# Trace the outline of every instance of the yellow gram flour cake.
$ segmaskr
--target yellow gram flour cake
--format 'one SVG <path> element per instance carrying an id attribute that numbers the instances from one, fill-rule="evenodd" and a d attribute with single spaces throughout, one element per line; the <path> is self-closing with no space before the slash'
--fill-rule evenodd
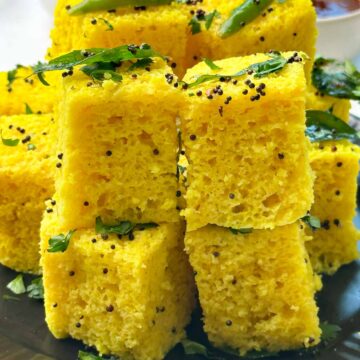
<path id="1" fill-rule="evenodd" d="M 21 115 L 17 116 L 1 116 L 0 125 L 2 136 L 0 143 L 0 185 L 1 189 L 0 198 L 0 263 L 18 271 L 36 273 L 40 272 L 39 260 L 40 256 L 39 249 L 39 232 L 42 215 L 45 209 L 44 201 L 52 196 L 54 189 L 55 157 L 53 151 L 56 135 L 56 126 L 51 115 Z"/>
<path id="2" fill-rule="evenodd" d="M 308 86 L 308 89 L 306 95 L 306 110 L 318 110 L 327 111 L 331 109 L 333 114 L 338 117 L 344 121 L 349 122 L 349 112 L 351 105 L 350 100 L 337 98 L 325 95 L 312 86 Z"/>
<path id="3" fill-rule="evenodd" d="M 195 272 L 195 277 L 204 318 L 204 329 L 213 345 L 220 348 L 225 347 L 235 349 L 242 355 L 251 350 L 259 350 L 275 351 L 300 348 L 316 345 L 320 340 L 319 320 L 317 314 L 318 310 L 314 300 L 314 294 L 320 280 L 313 274 L 304 243 L 307 239 L 299 222 L 270 230 L 256 230 L 248 234 L 234 234 L 228 229 L 210 225 L 194 231 L 186 233 L 185 242 L 186 250 L 190 257 L 190 262 Z"/>
<path id="4" fill-rule="evenodd" d="M 130 7 L 110 9 L 114 11 L 97 11 L 79 15 L 69 15 L 67 8 L 79 3 L 81 0 L 59 0 L 55 12 L 55 27 L 51 33 L 52 43 L 48 56 L 54 57 L 74 49 L 97 47 L 113 47 L 126 44 L 137 44 L 146 43 L 151 44 L 153 48 L 172 59 L 170 63 L 178 73 L 183 73 L 186 53 L 188 26 L 189 19 L 182 5 L 176 3 L 162 6 L 153 6 L 146 8 L 141 6 L 136 8 Z"/>
<path id="5" fill-rule="evenodd" d="M 218 36 L 221 31 L 221 26 L 229 17 L 231 12 L 236 8 L 245 2 L 245 0 L 205 0 L 198 3 L 198 8 L 204 12 L 205 10 L 205 16 L 216 10 L 221 15 L 215 16 L 209 31 L 202 24 L 202 31 L 194 35 L 190 35 L 188 53 L 188 58 L 194 61 L 201 60 L 201 58 L 206 57 L 213 59 L 222 59 L 235 56 L 242 56 L 271 50 L 288 51 L 303 51 L 311 58 L 306 67 L 309 76 L 315 54 L 315 46 L 317 33 L 316 26 L 316 12 L 312 5 L 311 0 L 288 0 L 281 3 L 274 1 L 267 7 L 264 10 L 262 14 L 249 23 L 244 25 L 238 32 L 226 37 Z M 199 15 L 199 10 L 195 13 L 195 17 Z"/>
<path id="6" fill-rule="evenodd" d="M 311 206 L 313 199 L 312 186 L 313 180 L 308 155 L 308 141 L 305 136 L 305 81 L 303 67 L 299 62 L 285 65 L 282 70 L 259 79 L 249 74 L 230 81 L 207 82 L 195 87 L 191 87 L 186 91 L 187 105 L 181 112 L 182 138 L 189 163 L 187 171 L 187 179 L 188 187 L 186 195 L 187 208 L 183 212 L 187 221 L 189 232 L 208 224 L 237 228 L 270 228 L 291 223 L 304 216 Z M 191 82 L 195 75 L 218 73 L 228 75 L 233 74 L 253 64 L 269 59 L 268 55 L 259 54 L 242 58 L 233 58 L 215 62 L 222 70 L 210 70 L 203 62 L 188 71 L 184 81 Z"/>
<path id="7" fill-rule="evenodd" d="M 32 69 L 28 67 L 24 67 L 20 66 L 16 71 L 11 72 L 0 72 L 0 115 L 15 115 L 26 114 L 26 103 L 34 113 L 41 113 L 45 114 L 53 112 L 54 105 L 57 100 L 57 85 L 59 82 L 59 73 L 48 73 L 46 76 L 46 80 L 51 86 L 44 86 L 36 76 L 27 77 L 32 74 Z"/>
<path id="8" fill-rule="evenodd" d="M 42 226 L 42 263 L 44 274 L 46 320 L 51 332 L 58 338 L 71 336 L 97 348 L 102 353 L 118 355 L 125 360 L 161 360 L 170 349 L 185 336 L 184 328 L 189 322 L 194 303 L 194 290 L 192 274 L 183 247 L 183 239 L 184 227 L 179 223 L 163 224 L 156 228 L 134 232 L 135 239 L 131 241 L 126 237 L 120 239 L 115 235 L 110 235 L 106 240 L 95 233 L 95 228 L 78 230 L 73 235 L 65 252 L 51 253 L 47 251 L 49 237 L 65 232 L 57 226 L 57 219 L 54 213 L 45 217 Z"/>
<path id="9" fill-rule="evenodd" d="M 312 168 L 316 176 L 314 188 L 315 200 L 311 213 L 321 220 L 322 228 L 312 232 L 313 240 L 306 245 L 315 271 L 332 274 L 341 266 L 358 258 L 357 241 L 359 237 L 359 233 L 353 223 L 353 219 L 355 215 L 356 203 L 357 179 L 359 168 L 360 151 L 357 146 L 346 141 L 338 141 L 334 142 L 328 142 L 314 143 L 310 156 Z"/>
<path id="10" fill-rule="evenodd" d="M 120 68 L 123 79 L 120 83 L 110 80 L 105 81 L 100 84 L 91 82 L 89 77 L 78 71 L 65 79 L 63 97 L 59 107 L 60 119 L 57 183 L 57 191 L 59 195 L 59 221 L 65 228 L 93 227 L 97 216 L 101 216 L 107 223 L 117 220 L 130 220 L 136 222 L 177 222 L 179 218 L 177 207 L 177 194 L 176 163 L 178 144 L 176 125 L 176 117 L 183 100 L 172 82 L 173 76 L 169 67 L 160 60 L 151 65 L 151 70 L 139 69 L 129 72 L 125 64 Z"/>

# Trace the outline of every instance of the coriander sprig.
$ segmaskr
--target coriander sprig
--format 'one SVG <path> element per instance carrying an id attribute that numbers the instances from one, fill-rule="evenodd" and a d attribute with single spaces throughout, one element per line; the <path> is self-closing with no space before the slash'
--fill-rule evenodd
<path id="1" fill-rule="evenodd" d="M 49 85 L 44 78 L 43 74 L 48 71 L 65 70 L 71 70 L 73 67 L 83 65 L 83 67 L 79 69 L 95 80 L 106 80 L 111 79 L 114 81 L 122 81 L 122 76 L 116 72 L 117 68 L 125 61 L 149 59 L 154 58 L 160 58 L 165 59 L 161 54 L 154 50 L 147 44 L 141 44 L 140 46 L 134 45 L 124 45 L 113 48 L 93 48 L 81 50 L 75 50 L 51 60 L 47 63 L 39 63 L 33 66 L 33 75 L 36 73 L 44 85 Z"/>
<path id="2" fill-rule="evenodd" d="M 288 61 L 289 60 L 278 54 L 271 54 L 271 59 L 261 62 L 255 63 L 244 69 L 242 69 L 237 72 L 233 74 L 228 75 L 220 74 L 206 74 L 197 76 L 195 81 L 187 84 L 187 88 L 195 87 L 203 83 L 211 81 L 231 79 L 243 76 L 249 72 L 253 73 L 255 78 L 260 78 L 272 73 L 279 71 L 284 68 Z"/>
<path id="3" fill-rule="evenodd" d="M 154 223 L 140 223 L 136 224 L 129 221 L 121 221 L 113 225 L 108 225 L 103 222 L 100 216 L 97 216 L 95 224 L 95 230 L 97 234 L 105 235 L 112 234 L 123 235 L 127 235 L 131 234 L 134 230 L 144 230 L 150 228 L 158 227 L 158 224 Z"/>

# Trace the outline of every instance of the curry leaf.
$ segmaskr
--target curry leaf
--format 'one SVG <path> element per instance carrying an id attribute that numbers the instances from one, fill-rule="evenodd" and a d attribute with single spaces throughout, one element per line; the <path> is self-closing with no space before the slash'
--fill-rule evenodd
<path id="1" fill-rule="evenodd" d="M 306 134 L 312 142 L 319 141 L 336 140 L 347 139 L 352 140 L 359 139 L 359 135 L 356 130 L 346 123 L 328 111 L 312 110 L 306 110 L 306 128 L 305 132 Z"/>
<path id="2" fill-rule="evenodd" d="M 67 54 L 62 55 L 46 63 L 39 63 L 33 66 L 33 73 L 38 75 L 44 84 L 48 84 L 43 77 L 43 73 L 47 71 L 64 70 L 70 69 L 79 65 L 86 65 L 81 68 L 82 71 L 94 79 L 98 80 L 111 79 L 115 81 L 121 81 L 122 77 L 116 72 L 116 68 L 124 61 L 139 59 L 147 59 L 155 57 L 164 59 L 164 57 L 154 50 L 147 44 L 143 44 L 139 46 L 133 45 L 125 45 L 109 49 L 99 48 L 94 48 L 82 50 L 75 50 Z"/>
<path id="3" fill-rule="evenodd" d="M 345 61 L 345 62 L 333 59 L 327 59 L 321 57 L 315 60 L 312 76 L 312 81 L 315 87 L 323 93 L 334 97 L 351 99 L 356 100 L 360 100 L 360 73 L 350 61 Z"/>
<path id="4" fill-rule="evenodd" d="M 153 60 L 150 58 L 143 58 L 145 59 L 140 59 L 135 62 L 136 63 L 131 64 L 129 68 L 128 67 L 128 71 L 132 71 L 139 68 L 145 68 L 149 66 L 153 63 Z"/>

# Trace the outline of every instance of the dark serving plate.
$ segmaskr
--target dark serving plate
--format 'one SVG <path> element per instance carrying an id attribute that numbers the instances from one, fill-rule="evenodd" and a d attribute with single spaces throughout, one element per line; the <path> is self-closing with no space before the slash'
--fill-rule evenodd
<path id="1" fill-rule="evenodd" d="M 9 300 L 4 300 L 2 296 L 6 291 L 6 284 L 16 276 L 15 272 L 0 266 L 0 360 L 76 360 L 78 351 L 85 348 L 80 342 L 71 339 L 63 340 L 56 340 L 48 330 L 44 318 L 42 301 L 30 299 L 25 296 L 21 296 L 19 301 Z M 323 277 L 324 287 L 317 297 L 317 301 L 320 308 L 320 315 L 321 321 L 326 321 L 330 324 L 340 325 L 341 330 L 335 339 L 325 345 L 320 345 L 315 351 L 295 352 L 289 352 L 283 353 L 270 359 L 305 359 L 334 360 L 338 359 L 353 360 L 360 360 L 360 261 L 341 268 L 333 277 Z M 202 330 L 199 312 L 195 312 L 192 322 L 188 329 L 189 338 L 206 343 L 206 338 Z M 184 356 L 181 346 L 178 346 L 168 354 L 166 360 L 190 360 L 203 359 L 199 356 Z M 360 229 L 360 216 L 355 220 Z M 223 359 L 236 359 L 230 356 Z"/>

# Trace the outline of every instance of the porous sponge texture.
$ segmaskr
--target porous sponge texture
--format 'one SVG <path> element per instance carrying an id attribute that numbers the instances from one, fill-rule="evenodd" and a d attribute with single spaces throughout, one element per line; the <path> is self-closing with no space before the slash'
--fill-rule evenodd
<path id="1" fill-rule="evenodd" d="M 45 86 L 40 82 L 36 76 L 29 77 L 33 72 L 30 67 L 21 67 L 17 70 L 16 77 L 13 83 L 9 86 L 7 75 L 7 72 L 0 72 L 0 115 L 16 115 L 25 114 L 25 104 L 28 104 L 31 109 L 34 113 L 39 113 L 48 114 L 53 112 L 54 106 L 57 99 L 57 92 L 59 81 L 59 72 L 46 73 L 45 78 L 51 86 Z"/>
<path id="2" fill-rule="evenodd" d="M 311 164 L 316 176 L 314 187 L 315 199 L 311 212 L 321 220 L 322 228 L 312 232 L 313 240 L 306 245 L 315 271 L 332 274 L 341 266 L 358 258 L 357 241 L 359 237 L 359 233 L 353 223 L 353 218 L 355 217 L 357 182 L 360 154 L 359 147 L 346 141 L 314 143 L 311 153 Z"/>
<path id="3" fill-rule="evenodd" d="M 187 207 L 182 213 L 186 219 L 189 232 L 208 224 L 237 228 L 271 228 L 295 222 L 310 209 L 313 199 L 312 187 L 313 178 L 309 162 L 308 141 L 305 136 L 305 79 L 302 65 L 298 63 L 286 65 L 283 70 L 257 80 L 251 75 L 239 78 L 236 84 L 232 82 L 209 82 L 187 90 L 187 94 L 202 92 L 202 96 L 187 96 L 187 106 L 181 110 L 182 137 L 189 164 L 187 170 L 187 178 L 188 188 L 186 194 Z M 225 75 L 232 74 L 252 64 L 268 59 L 267 55 L 260 54 L 241 58 L 232 58 L 216 62 L 222 69 L 221 73 Z M 194 75 L 215 73 L 202 63 L 188 71 L 184 81 L 190 82 Z M 267 96 L 263 96 L 257 101 L 251 101 L 250 97 L 257 93 L 256 88 L 262 83 Z M 224 95 L 215 94 L 213 90 L 220 85 Z M 249 88 L 244 82 L 248 79 L 255 84 L 255 88 Z M 210 94 L 213 98 L 209 100 L 206 94 Z M 243 95 L 243 90 L 247 90 L 247 94 Z"/>
<path id="4" fill-rule="evenodd" d="M 125 68 L 122 73 L 124 78 L 122 82 L 105 81 L 100 85 L 86 86 L 90 79 L 79 72 L 65 81 L 63 98 L 59 110 L 60 116 L 59 151 L 63 156 L 57 175 L 56 189 L 59 195 L 59 222 L 66 228 L 93 227 L 96 216 L 101 216 L 105 222 L 112 222 L 119 219 L 137 222 L 178 222 L 179 216 L 177 208 L 177 196 L 176 161 L 178 146 L 176 123 L 177 112 L 183 101 L 178 90 L 166 82 L 165 74 L 172 71 L 161 62 L 152 65 L 152 71 L 139 70 L 135 80 Z"/>
<path id="5" fill-rule="evenodd" d="M 316 25 L 316 13 L 311 0 L 288 0 L 282 3 L 273 2 L 264 12 L 265 16 L 259 16 L 234 34 L 226 38 L 222 38 L 217 34 L 222 23 L 229 17 L 231 12 L 245 1 L 229 0 L 231 1 L 217 0 L 204 0 L 204 2 L 199 4 L 200 8 L 209 12 L 215 9 L 221 14 L 221 17 L 215 18 L 212 25 L 208 31 L 204 30 L 196 35 L 190 35 L 188 53 L 188 59 L 208 57 L 214 60 L 228 58 L 228 57 L 249 55 L 260 52 L 267 52 L 271 50 L 286 51 L 303 51 L 310 57 L 310 61 L 307 63 L 306 68 L 307 75 L 310 75 L 311 69 L 315 54 L 315 47 L 317 34 Z"/>
<path id="6" fill-rule="evenodd" d="M 306 110 L 318 110 L 327 111 L 331 109 L 333 114 L 341 119 L 346 122 L 350 121 L 349 120 L 349 113 L 351 105 L 350 100 L 346 99 L 341 99 L 325 95 L 312 86 L 309 85 L 306 95 Z"/>
<path id="7" fill-rule="evenodd" d="M 2 190 L 0 196 L 0 263 L 17 271 L 36 273 L 40 273 L 39 235 L 40 223 L 45 206 L 44 201 L 54 193 L 54 177 L 55 161 L 53 153 L 53 148 L 56 137 L 56 125 L 51 115 L 20 115 L 18 116 L 4 116 L 0 118 L 3 139 L 19 139 L 24 140 L 27 136 L 31 136 L 31 140 L 24 143 L 21 140 L 17 146 L 11 147 L 0 143 L 0 185 Z M 28 150 L 29 142 L 37 147 L 33 150 Z M 26 131 L 22 134 L 17 128 Z"/>
<path id="8" fill-rule="evenodd" d="M 188 27 L 188 17 L 181 4 L 173 4 L 162 6 L 150 6 L 144 11 L 135 10 L 131 7 L 119 8 L 113 14 L 106 11 L 97 11 L 82 15 L 70 16 L 65 8 L 68 5 L 78 4 L 79 0 L 59 0 L 55 12 L 55 26 L 51 34 L 52 46 L 49 50 L 49 57 L 55 57 L 72 50 L 95 47 L 103 47 L 108 48 L 126 44 L 136 44 L 147 43 L 164 55 L 171 57 L 177 65 L 176 70 L 180 73 L 184 73 Z M 104 20 L 108 21 L 114 29 L 109 31 L 109 27 Z"/>
<path id="9" fill-rule="evenodd" d="M 316 345 L 320 340 L 320 332 L 314 295 L 318 280 L 314 277 L 304 244 L 306 238 L 300 224 L 296 223 L 271 230 L 257 230 L 245 235 L 232 233 L 227 229 L 210 225 L 195 231 L 186 233 L 185 242 L 186 250 L 190 257 L 190 262 L 196 274 L 196 282 L 199 293 L 199 297 L 204 316 L 204 328 L 210 341 L 217 347 L 230 347 L 237 350 L 242 355 L 251 350 L 262 350 L 275 351 L 301 348 Z"/>
<path id="10" fill-rule="evenodd" d="M 126 360 L 150 360 L 163 359 L 166 353 L 185 336 L 184 327 L 189 322 L 194 303 L 194 290 L 192 274 L 183 247 L 183 226 L 179 223 L 163 224 L 156 228 L 134 233 L 135 241 L 125 239 L 119 240 L 116 235 L 111 235 L 107 241 L 95 234 L 94 229 L 78 230 L 70 241 L 68 249 L 63 253 L 47 253 L 49 236 L 65 231 L 58 227 L 55 213 L 45 216 L 41 229 L 42 237 L 42 262 L 44 274 L 46 321 L 52 333 L 58 338 L 71 336 L 97 348 L 101 353 L 117 355 Z"/>

